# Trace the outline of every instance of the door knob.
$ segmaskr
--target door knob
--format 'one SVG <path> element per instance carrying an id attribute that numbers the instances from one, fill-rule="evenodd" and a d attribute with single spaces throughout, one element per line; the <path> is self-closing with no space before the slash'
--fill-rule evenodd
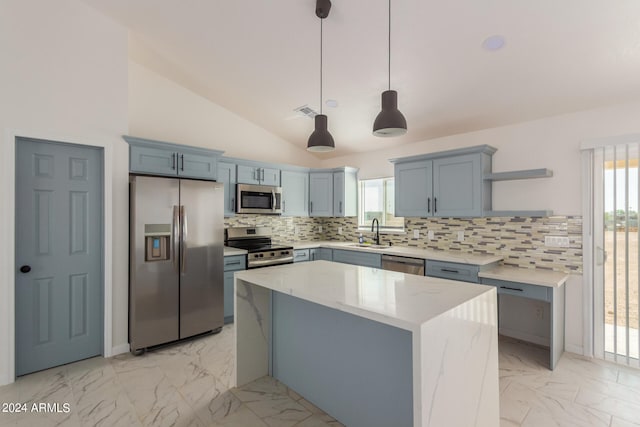
<path id="1" fill-rule="evenodd" d="M 31 267 L 28 265 L 24 265 L 20 267 L 20 272 L 25 273 L 29 273 L 31 271 Z"/>

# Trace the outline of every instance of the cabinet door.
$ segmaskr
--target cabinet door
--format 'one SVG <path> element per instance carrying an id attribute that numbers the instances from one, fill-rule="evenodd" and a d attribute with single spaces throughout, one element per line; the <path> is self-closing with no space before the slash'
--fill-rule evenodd
<path id="1" fill-rule="evenodd" d="M 217 181 L 224 183 L 224 191 L 225 195 L 224 208 L 224 217 L 230 217 L 235 215 L 236 180 L 236 164 L 221 162 L 217 166 L 218 171 L 217 174 Z"/>
<path id="2" fill-rule="evenodd" d="M 313 172 L 309 174 L 310 184 L 310 204 L 309 215 L 312 217 L 329 217 L 333 215 L 333 172 Z"/>
<path id="3" fill-rule="evenodd" d="M 294 263 L 301 262 L 305 262 L 310 260 L 310 250 L 306 249 L 298 249 L 294 250 Z"/>
<path id="4" fill-rule="evenodd" d="M 280 175 L 281 173 L 279 169 L 265 168 L 259 168 L 260 180 L 262 185 L 275 186 L 281 186 L 281 182 Z"/>
<path id="5" fill-rule="evenodd" d="M 315 248 L 309 250 L 310 254 L 310 260 L 312 261 L 319 260 L 323 260 L 332 261 L 333 259 L 333 250 L 329 248 Z"/>
<path id="6" fill-rule="evenodd" d="M 217 173 L 216 169 L 217 165 L 217 157 L 180 151 L 178 154 L 178 175 L 182 177 L 194 178 L 211 180 L 215 180 L 217 177 Z"/>
<path id="7" fill-rule="evenodd" d="M 305 172 L 283 171 L 281 173 L 282 195 L 282 216 L 309 216 L 309 174 Z"/>
<path id="8" fill-rule="evenodd" d="M 345 172 L 333 172 L 333 211 L 335 217 L 344 217 L 345 199 Z"/>
<path id="9" fill-rule="evenodd" d="M 397 163 L 394 168 L 395 188 L 395 215 L 406 217 L 423 217 L 432 216 L 433 208 L 433 203 L 432 172 L 433 164 L 431 160 L 413 162 Z"/>
<path id="10" fill-rule="evenodd" d="M 242 165 L 237 165 L 237 183 L 248 184 L 260 184 L 259 168 L 250 166 Z"/>
<path id="11" fill-rule="evenodd" d="M 482 186 L 483 180 L 481 168 L 481 159 L 479 154 L 471 154 L 433 160 L 433 177 L 434 215 L 441 217 L 477 217 L 482 215 Z"/>
<path id="12" fill-rule="evenodd" d="M 225 323 L 229 323 L 233 321 L 234 311 L 234 271 L 229 271 L 224 273 L 224 319 Z"/>
<path id="13" fill-rule="evenodd" d="M 170 176 L 177 176 L 178 155 L 175 151 L 164 149 L 130 145 L 130 171 L 132 172 Z"/>

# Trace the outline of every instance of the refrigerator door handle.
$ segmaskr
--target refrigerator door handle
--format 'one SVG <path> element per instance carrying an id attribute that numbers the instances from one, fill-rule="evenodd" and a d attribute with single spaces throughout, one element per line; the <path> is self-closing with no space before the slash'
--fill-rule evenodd
<path id="1" fill-rule="evenodd" d="M 173 253 L 172 255 L 174 267 L 177 273 L 178 271 L 179 273 L 178 254 L 179 230 L 179 217 L 178 206 L 174 204 L 173 209 L 173 216 L 172 233 L 172 237 L 173 241 L 172 248 Z"/>
<path id="2" fill-rule="evenodd" d="M 185 255 L 186 251 L 188 231 L 187 222 L 187 215 L 185 206 L 180 206 L 180 220 L 182 229 L 181 232 L 181 246 L 182 244 L 181 253 L 181 257 L 180 266 L 181 264 L 180 272 L 185 275 L 186 271 L 186 260 Z"/>

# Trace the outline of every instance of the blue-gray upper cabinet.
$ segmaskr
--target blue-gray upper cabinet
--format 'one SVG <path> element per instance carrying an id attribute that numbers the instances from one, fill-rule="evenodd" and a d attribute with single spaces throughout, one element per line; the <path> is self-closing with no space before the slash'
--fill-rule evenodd
<path id="1" fill-rule="evenodd" d="M 292 171 L 282 170 L 281 175 L 282 199 L 282 216 L 309 216 L 309 174 L 305 172 Z"/>
<path id="2" fill-rule="evenodd" d="M 420 217 L 431 216 L 433 211 L 432 203 L 433 195 L 432 176 L 433 164 L 431 160 L 423 160 L 403 163 L 396 163 L 394 167 L 395 203 L 395 215 L 403 217 Z"/>
<path id="3" fill-rule="evenodd" d="M 339 170 L 334 170 L 333 175 L 333 217 L 348 217 L 357 216 L 357 169 L 346 167 Z"/>
<path id="4" fill-rule="evenodd" d="M 237 164 L 237 182 L 244 184 L 254 184 L 274 186 L 280 186 L 281 183 L 280 178 L 280 169 L 268 168 L 257 166 Z"/>
<path id="5" fill-rule="evenodd" d="M 155 175 L 174 176 L 212 180 L 217 180 L 217 163 L 222 151 L 183 146 L 165 142 L 127 136 L 122 136 L 130 145 L 130 172 Z"/>
<path id="6" fill-rule="evenodd" d="M 224 217 L 231 217 L 235 215 L 236 180 L 236 165 L 232 163 L 222 162 L 218 162 L 217 181 L 224 183 Z"/>
<path id="7" fill-rule="evenodd" d="M 334 188 L 333 181 L 333 172 L 309 172 L 309 216 L 314 217 L 329 217 L 333 216 L 333 192 Z"/>
<path id="8" fill-rule="evenodd" d="M 491 157 L 496 149 L 487 145 L 483 145 L 461 149 L 390 160 L 394 163 L 396 215 L 408 217 L 481 217 L 485 211 L 491 211 L 491 184 L 484 179 L 484 175 L 491 172 Z"/>

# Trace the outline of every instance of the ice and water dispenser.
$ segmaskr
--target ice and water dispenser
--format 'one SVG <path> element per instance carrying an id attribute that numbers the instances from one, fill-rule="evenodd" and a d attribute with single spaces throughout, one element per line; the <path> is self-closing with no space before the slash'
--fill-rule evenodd
<path id="1" fill-rule="evenodd" d="M 145 224 L 145 231 L 144 235 L 145 239 L 145 260 L 146 262 L 170 260 L 171 256 L 171 224 Z"/>

